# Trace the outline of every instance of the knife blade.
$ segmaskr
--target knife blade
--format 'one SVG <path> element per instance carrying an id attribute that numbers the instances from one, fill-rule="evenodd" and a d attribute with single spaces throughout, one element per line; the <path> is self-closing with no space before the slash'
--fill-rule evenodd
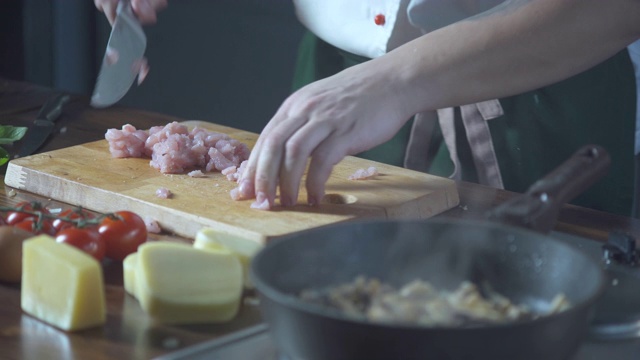
<path id="1" fill-rule="evenodd" d="M 55 122 L 61 115 L 63 106 L 70 100 L 70 95 L 59 94 L 51 98 L 50 97 L 40 110 L 36 118 L 32 124 L 28 129 L 24 138 L 21 142 L 22 144 L 17 155 L 18 157 L 22 157 L 30 155 L 37 151 L 45 142 L 53 131 L 55 127 Z"/>
<path id="2" fill-rule="evenodd" d="M 138 20 L 133 13 L 129 0 L 122 0 L 118 3 L 116 20 L 115 19 L 91 100 L 91 106 L 98 108 L 102 108 L 110 106 L 117 102 L 127 93 L 137 76 L 142 63 L 147 41 L 146 36 Z"/>

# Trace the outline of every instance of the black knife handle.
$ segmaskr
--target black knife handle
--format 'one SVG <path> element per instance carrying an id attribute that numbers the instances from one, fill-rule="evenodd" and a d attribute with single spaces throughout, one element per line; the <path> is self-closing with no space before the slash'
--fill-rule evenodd
<path id="1" fill-rule="evenodd" d="M 38 115 L 37 120 L 43 120 L 45 119 L 51 122 L 55 122 L 60 115 L 62 111 L 63 106 L 70 100 L 70 95 L 64 94 L 59 94 L 52 98 L 50 98 L 41 110 L 40 114 Z"/>

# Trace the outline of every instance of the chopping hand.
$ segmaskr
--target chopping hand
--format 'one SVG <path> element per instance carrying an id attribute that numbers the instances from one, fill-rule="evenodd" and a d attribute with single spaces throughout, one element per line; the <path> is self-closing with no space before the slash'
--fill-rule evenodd
<path id="1" fill-rule="evenodd" d="M 157 13 L 168 5 L 166 0 L 131 0 L 131 5 L 135 15 L 143 25 L 154 24 L 157 20 Z M 114 23 L 117 11 L 117 7 L 119 0 L 94 0 L 95 5 L 98 10 L 104 13 L 111 25 Z"/>

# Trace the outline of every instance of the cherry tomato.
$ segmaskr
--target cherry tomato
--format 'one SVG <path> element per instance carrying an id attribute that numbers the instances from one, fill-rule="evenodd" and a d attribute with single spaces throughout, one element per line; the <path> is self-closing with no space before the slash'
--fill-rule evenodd
<path id="1" fill-rule="evenodd" d="M 75 223 L 71 221 L 66 220 L 92 219 L 96 217 L 93 213 L 87 211 L 80 208 L 75 208 L 73 209 L 68 209 L 60 213 L 57 218 L 53 220 L 52 225 L 56 233 L 67 228 L 76 227 Z"/>
<path id="2" fill-rule="evenodd" d="M 96 227 L 88 228 L 78 228 L 72 227 L 64 229 L 57 233 L 55 240 L 60 243 L 65 243 L 73 246 L 92 256 L 98 261 L 102 261 L 106 253 L 106 245 L 98 232 Z"/>
<path id="3" fill-rule="evenodd" d="M 24 220 L 25 219 L 35 217 L 35 215 L 23 212 L 26 211 L 33 212 L 40 211 L 46 214 L 50 213 L 46 208 L 39 203 L 35 202 L 29 202 L 25 201 L 17 204 L 16 208 L 19 210 L 11 211 L 7 214 L 6 221 L 7 225 L 14 225 Z"/>
<path id="4" fill-rule="evenodd" d="M 53 235 L 56 233 L 54 229 L 50 220 L 48 219 L 44 219 L 38 223 L 38 219 L 35 217 L 29 217 L 17 223 L 12 225 L 13 226 L 35 234 L 42 234 Z"/>
<path id="5" fill-rule="evenodd" d="M 145 222 L 139 215 L 129 211 L 120 211 L 115 213 L 115 216 L 107 216 L 101 222 L 99 228 L 99 232 L 106 245 L 107 250 L 106 256 L 114 260 L 122 261 L 128 255 L 137 251 L 138 246 L 147 241 L 147 230 Z"/>

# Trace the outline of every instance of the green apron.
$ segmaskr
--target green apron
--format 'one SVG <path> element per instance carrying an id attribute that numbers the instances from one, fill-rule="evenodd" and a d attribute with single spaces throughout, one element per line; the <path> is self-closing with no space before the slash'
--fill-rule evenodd
<path id="1" fill-rule="evenodd" d="M 633 66 L 626 49 L 590 70 L 558 83 L 519 95 L 500 99 L 505 115 L 488 121 L 505 189 L 522 193 L 532 184 L 564 161 L 583 145 L 596 144 L 603 146 L 610 153 L 612 164 L 608 175 L 572 202 L 577 205 L 628 216 L 632 215 L 632 208 L 634 177 L 634 148 L 636 91 Z M 368 59 L 343 52 L 317 38 L 308 32 L 301 42 L 294 80 L 294 90 L 316 80 L 327 77 Z M 357 156 L 402 167 L 411 126 L 411 120 L 389 141 Z M 466 181 L 477 182 L 477 177 L 460 114 L 456 111 L 455 121 L 458 153 L 462 166 L 462 178 Z M 454 169 L 448 151 L 442 140 L 440 130 L 436 129 L 431 144 L 436 150 L 429 172 L 436 175 L 449 176 Z"/>

